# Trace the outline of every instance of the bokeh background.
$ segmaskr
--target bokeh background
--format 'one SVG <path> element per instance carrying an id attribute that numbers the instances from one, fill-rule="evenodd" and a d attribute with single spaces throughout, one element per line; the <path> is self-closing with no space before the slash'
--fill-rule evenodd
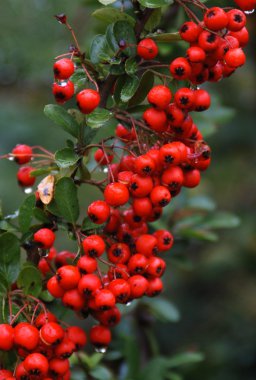
<path id="1" fill-rule="evenodd" d="M 255 173 L 256 161 L 255 103 L 256 99 L 255 62 L 255 15 L 250 15 L 248 25 L 251 35 L 251 43 L 246 49 L 248 60 L 246 66 L 238 70 L 234 76 L 218 85 L 209 85 L 210 91 L 215 93 L 219 104 L 226 108 L 218 113 L 217 107 L 210 113 L 204 127 L 214 128 L 218 130 L 207 139 L 213 150 L 213 163 L 203 178 L 200 188 L 191 192 L 191 197 L 196 197 L 207 203 L 206 209 L 211 210 L 215 202 L 217 209 L 233 213 L 239 217 L 240 225 L 233 229 L 218 230 L 219 239 L 215 242 L 194 240 L 179 247 L 187 262 L 176 264 L 170 260 L 170 268 L 167 273 L 167 288 L 165 293 L 177 306 L 181 313 L 181 320 L 176 324 L 155 322 L 151 325 L 163 354 L 168 355 L 187 349 L 198 350 L 205 353 L 205 361 L 184 371 L 185 379 L 194 380 L 256 380 L 256 236 L 255 232 L 256 210 L 256 177 Z M 104 25 L 89 18 L 91 13 L 98 4 L 98 1 L 28 0 L 6 0 L 1 2 L 0 17 L 0 155 L 9 152 L 16 143 L 41 144 L 53 151 L 63 146 L 66 137 L 46 119 L 43 113 L 44 104 L 53 103 L 51 91 L 53 58 L 66 51 L 71 39 L 67 31 L 55 21 L 53 15 L 64 12 L 75 27 L 81 45 L 87 49 L 95 30 L 104 30 Z M 0 160 L 0 196 L 5 214 L 14 213 L 24 198 L 24 194 L 16 185 L 16 165 L 6 160 Z M 215 1 L 214 4 L 228 5 L 232 2 Z"/>

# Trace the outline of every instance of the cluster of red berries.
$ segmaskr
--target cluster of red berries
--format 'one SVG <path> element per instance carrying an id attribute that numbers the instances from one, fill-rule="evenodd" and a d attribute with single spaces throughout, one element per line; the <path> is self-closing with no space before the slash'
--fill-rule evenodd
<path id="1" fill-rule="evenodd" d="M 242 49 L 247 44 L 249 37 L 246 27 L 246 16 L 243 11 L 237 9 L 233 9 L 226 12 L 220 7 L 208 8 L 204 15 L 203 22 L 198 24 L 192 21 L 185 22 L 180 29 L 180 37 L 191 45 L 187 50 L 185 58 L 178 58 L 171 63 L 170 70 L 174 78 L 184 80 L 188 80 L 194 84 L 200 84 L 207 81 L 213 82 L 217 82 L 226 77 L 231 75 L 236 69 L 244 64 L 246 60 L 246 56 Z"/>
<path id="2" fill-rule="evenodd" d="M 68 58 L 63 58 L 57 61 L 56 61 L 53 67 L 55 79 L 58 81 L 53 84 L 52 90 L 56 100 L 60 105 L 72 98 L 75 92 L 75 88 L 74 83 L 69 79 L 73 74 L 75 70 L 75 66 L 72 60 Z M 98 91 L 91 89 L 84 89 L 77 94 L 76 97 L 77 104 L 79 108 L 82 113 L 87 114 L 91 113 L 99 105 L 100 101 L 100 96 Z"/>
<path id="3" fill-rule="evenodd" d="M 174 95 L 166 84 L 154 86 L 148 93 L 147 99 L 150 106 L 143 114 L 143 122 L 127 117 L 124 123 L 116 126 L 115 139 L 108 139 L 100 145 L 85 146 L 85 154 L 97 146 L 94 156 L 97 165 L 105 167 L 106 177 L 101 184 L 108 183 L 103 189 L 104 200 L 96 200 L 89 205 L 87 212 L 89 218 L 93 223 L 93 235 L 79 226 L 77 232 L 80 248 L 79 256 L 68 251 L 57 252 L 54 247 L 55 233 L 49 228 L 41 228 L 33 234 L 33 244 L 38 247 L 41 257 L 37 266 L 44 277 L 47 289 L 52 296 L 61 300 L 64 305 L 83 317 L 91 316 L 99 323 L 91 328 L 89 336 L 91 342 L 98 351 L 104 352 L 111 340 L 111 328 L 120 322 L 121 314 L 117 304 L 126 304 L 143 296 L 154 297 L 163 291 L 162 279 L 166 266 L 162 255 L 173 247 L 173 235 L 169 231 L 161 229 L 152 233 L 150 224 L 161 218 L 164 209 L 183 187 L 194 188 L 200 183 L 201 172 L 207 169 L 211 161 L 211 151 L 189 113 L 207 110 L 212 102 L 208 91 L 195 87 L 206 81 L 216 82 L 230 75 L 245 62 L 245 55 L 242 49 L 249 40 L 244 11 L 254 9 L 255 0 L 235 0 L 241 9 L 224 10 L 218 7 L 206 8 L 202 22 L 187 21 L 180 28 L 180 37 L 190 44 L 185 56 L 174 59 L 169 66 L 173 79 L 189 81 L 189 87 L 178 88 Z M 39 315 L 33 323 L 22 322 L 15 325 L 7 324 L 0 325 L 0 350 L 8 351 L 15 350 L 20 360 L 14 372 L 0 369 L 0 380 L 70 379 L 68 356 L 85 345 L 87 339 L 84 331 L 77 327 L 63 328 L 53 314 L 46 312 Z M 71 58 L 63 58 L 55 61 L 53 92 L 57 102 L 62 104 L 72 98 L 75 92 L 72 76 L 76 68 Z M 87 88 L 76 94 L 77 105 L 82 113 L 89 114 L 101 103 L 99 91 Z M 151 38 L 145 38 L 137 44 L 137 55 L 144 60 L 152 60 L 158 55 L 158 46 Z M 9 156 L 21 165 L 27 164 L 35 155 L 31 147 L 24 145 L 17 145 Z M 30 166 L 21 166 L 16 177 L 22 187 L 32 186 L 36 179 L 30 174 L 34 169 Z M 121 158 L 116 152 L 122 150 Z"/>
<path id="4" fill-rule="evenodd" d="M 75 352 L 83 348 L 88 340 L 85 333 L 81 328 L 74 326 L 63 328 L 58 321 L 55 315 L 46 311 L 37 316 L 34 322 L 21 322 L 14 325 L 6 324 L 0 324 L 0 350 L 5 351 L 12 351 L 16 353 L 17 357 L 17 363 L 14 372 L 4 369 L 0 369 L 0 379 L 7 380 L 30 380 L 37 379 L 46 380 L 57 379 L 66 380 L 70 379 L 70 366 L 68 358 Z"/>

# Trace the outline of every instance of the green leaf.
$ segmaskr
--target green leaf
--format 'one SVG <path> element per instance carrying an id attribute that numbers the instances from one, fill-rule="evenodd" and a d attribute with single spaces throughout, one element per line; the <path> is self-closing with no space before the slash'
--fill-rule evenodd
<path id="1" fill-rule="evenodd" d="M 7 264 L 1 264 L 0 273 L 0 277 L 1 283 L 4 278 L 4 283 L 3 281 L 4 286 L 8 286 L 8 290 L 12 284 L 16 281 L 20 271 L 20 261 L 18 257 L 16 260 L 11 263 Z"/>
<path id="2" fill-rule="evenodd" d="M 111 119 L 112 115 L 113 114 L 109 111 L 105 109 L 101 108 L 98 108 L 90 114 L 87 118 L 87 123 L 89 127 L 94 128 L 98 128 L 102 126 L 108 121 Z"/>
<path id="3" fill-rule="evenodd" d="M 104 5 L 108 5 L 113 3 L 117 0 L 98 0 L 100 3 Z"/>
<path id="4" fill-rule="evenodd" d="M 154 75 L 149 71 L 145 71 L 147 72 L 144 72 L 140 80 L 139 86 L 138 86 L 137 90 L 134 95 L 130 100 L 129 103 L 129 107 L 134 106 L 136 106 L 142 102 L 146 97 L 150 89 L 153 87 L 154 83 Z"/>
<path id="5" fill-rule="evenodd" d="M 35 177 L 37 177 L 47 174 L 47 175 L 52 172 L 54 168 L 52 167 L 44 168 L 46 167 L 38 169 L 32 171 L 31 174 Z"/>
<path id="6" fill-rule="evenodd" d="M 198 228 L 194 227 L 196 228 L 191 228 L 183 229 L 179 231 L 179 235 L 186 238 L 201 240 L 206 241 L 214 242 L 218 241 L 218 235 L 213 232 L 200 228 Z"/>
<path id="7" fill-rule="evenodd" d="M 124 102 L 124 103 L 129 101 L 134 95 L 138 88 L 140 82 L 137 76 L 128 76 L 121 91 L 121 101 Z"/>
<path id="8" fill-rule="evenodd" d="M 191 208 L 209 211 L 213 211 L 216 209 L 216 205 L 214 201 L 210 198 L 206 196 L 194 196 L 188 200 L 188 206 Z"/>
<path id="9" fill-rule="evenodd" d="M 111 50 L 106 39 L 105 35 L 97 35 L 93 40 L 91 45 L 90 52 L 90 58 L 93 64 L 98 64 L 103 61 L 109 61 L 114 54 Z"/>
<path id="10" fill-rule="evenodd" d="M 180 315 L 179 311 L 171 302 L 161 297 L 159 298 L 154 298 L 147 300 L 148 299 L 143 300 L 143 304 L 145 304 L 153 315 L 158 319 L 163 322 L 178 322 L 180 319 Z"/>
<path id="11" fill-rule="evenodd" d="M 177 32 L 172 32 L 174 33 L 170 33 L 152 34 L 148 36 L 156 41 L 161 42 L 173 42 L 182 40 L 179 33 Z"/>
<path id="12" fill-rule="evenodd" d="M 19 240 L 16 235 L 13 234 L 9 232 L 6 232 L 1 235 L 0 236 L 0 265 L 3 264 L 8 264 L 15 261 L 19 259 L 20 253 L 20 244 Z"/>
<path id="13" fill-rule="evenodd" d="M 133 379 L 137 378 L 137 375 L 139 371 L 140 363 L 140 349 L 138 345 L 135 337 L 129 336 L 122 336 L 122 344 L 121 348 L 124 356 L 127 362 L 128 368 L 128 372 L 126 378 L 129 379 Z"/>
<path id="14" fill-rule="evenodd" d="M 112 375 L 109 369 L 106 367 L 102 365 L 98 365 L 98 366 L 93 369 L 92 369 L 90 373 L 93 377 L 94 378 L 98 380 L 110 380 L 112 379 Z"/>
<path id="15" fill-rule="evenodd" d="M 33 209 L 33 216 L 38 220 L 43 223 L 49 223 L 49 219 L 47 215 L 42 209 L 35 207 Z"/>
<path id="16" fill-rule="evenodd" d="M 88 217 L 87 217 L 83 220 L 81 230 L 84 231 L 88 231 L 97 229 L 102 228 L 102 225 L 95 224 L 95 223 L 91 221 L 92 220 Z"/>
<path id="17" fill-rule="evenodd" d="M 168 367 L 171 368 L 189 364 L 197 363 L 201 362 L 205 359 L 203 354 L 199 352 L 186 352 L 173 356 L 172 358 L 168 359 Z"/>
<path id="18" fill-rule="evenodd" d="M 71 223 L 75 223 L 79 216 L 79 205 L 77 195 L 77 189 L 72 179 L 71 178 L 63 177 L 57 183 L 55 189 L 55 194 L 54 199 L 56 203 L 58 209 L 61 214 L 67 221 Z"/>
<path id="19" fill-rule="evenodd" d="M 79 126 L 75 119 L 62 107 L 58 105 L 57 105 L 50 104 L 45 106 L 44 111 L 45 115 L 56 124 L 60 126 L 61 128 L 74 137 L 77 137 L 79 133 Z"/>
<path id="20" fill-rule="evenodd" d="M 164 380 L 166 376 L 167 366 L 167 359 L 159 356 L 160 357 L 156 357 L 149 361 L 147 365 L 143 369 L 139 378 L 141 379 L 154 380 Z"/>
<path id="21" fill-rule="evenodd" d="M 74 84 L 77 92 L 80 88 L 85 87 L 85 85 L 86 85 L 88 81 L 88 77 L 85 74 L 84 70 L 82 69 L 76 69 L 75 73 L 70 77 L 70 79 Z"/>
<path id="22" fill-rule="evenodd" d="M 161 21 L 162 13 L 160 8 L 156 9 L 155 9 L 151 14 L 145 25 L 144 29 L 150 32 L 156 28 L 160 23 Z"/>
<path id="23" fill-rule="evenodd" d="M 89 355 L 83 352 L 81 352 L 80 355 L 81 361 L 87 366 L 85 367 L 89 367 L 90 370 L 98 366 L 98 365 L 101 361 L 103 359 L 103 355 L 99 353 L 95 353 L 91 355 Z"/>
<path id="24" fill-rule="evenodd" d="M 128 75 L 132 75 L 136 73 L 137 72 L 137 68 L 138 68 L 136 60 L 132 57 L 131 57 L 127 59 L 125 63 L 125 71 Z"/>
<path id="25" fill-rule="evenodd" d="M 33 215 L 33 211 L 35 204 L 35 195 L 33 194 L 28 197 L 25 200 L 21 206 L 19 210 L 19 214 L 18 219 L 21 232 L 24 233 L 29 229 L 32 219 Z"/>
<path id="26" fill-rule="evenodd" d="M 239 226 L 240 224 L 240 220 L 236 215 L 226 212 L 219 212 L 207 217 L 203 223 L 203 227 L 206 228 L 213 229 L 234 228 Z"/>
<path id="27" fill-rule="evenodd" d="M 57 165 L 61 168 L 66 168 L 72 166 L 77 162 L 79 158 L 72 148 L 65 148 L 60 150 L 55 153 L 55 158 Z"/>
<path id="28" fill-rule="evenodd" d="M 152 8 L 158 8 L 163 6 L 172 4 L 173 2 L 173 0 L 138 0 L 139 3 L 145 7 Z"/>
<path id="29" fill-rule="evenodd" d="M 106 33 L 106 38 L 110 47 L 111 47 L 114 52 L 118 52 L 120 48 L 119 47 L 119 42 L 121 41 L 125 41 L 125 42 L 128 47 L 124 49 L 122 49 L 122 54 L 123 54 L 127 56 L 135 56 L 136 54 L 136 48 L 137 42 L 134 30 L 132 26 L 128 22 L 124 21 L 118 21 L 115 23 L 108 26 Z"/>
<path id="30" fill-rule="evenodd" d="M 102 8 L 98 9 L 92 13 L 92 17 L 93 16 L 99 20 L 102 21 L 107 24 L 111 24 L 112 23 L 120 20 L 125 21 L 129 23 L 133 26 L 135 25 L 135 19 L 126 13 L 114 8 L 110 7 L 104 7 L 106 8 Z"/>
<path id="31" fill-rule="evenodd" d="M 23 267 L 18 277 L 17 283 L 20 288 L 22 288 L 24 293 L 32 295 L 36 297 L 39 296 L 40 293 L 42 289 L 42 279 L 41 272 L 33 265 L 27 262 L 26 262 Z"/>

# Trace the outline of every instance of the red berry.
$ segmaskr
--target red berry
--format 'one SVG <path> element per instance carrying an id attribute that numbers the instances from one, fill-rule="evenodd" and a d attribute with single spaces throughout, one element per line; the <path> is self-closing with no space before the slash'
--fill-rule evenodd
<path id="1" fill-rule="evenodd" d="M 151 276 L 156 277 L 161 277 L 164 273 L 166 268 L 166 264 L 164 260 L 158 257 L 152 256 L 154 257 L 150 257 L 148 261 L 148 265 L 146 269 L 146 273 Z"/>
<path id="2" fill-rule="evenodd" d="M 135 214 L 142 217 L 147 217 L 151 215 L 153 207 L 151 202 L 149 198 L 148 197 L 145 197 L 141 198 L 136 198 L 133 200 L 133 204 L 132 204 L 134 211 Z"/>
<path id="3" fill-rule="evenodd" d="M 186 87 L 182 88 L 180 88 L 175 94 L 175 102 L 179 108 L 187 110 L 192 110 L 194 105 L 195 100 L 194 91 Z"/>
<path id="4" fill-rule="evenodd" d="M 178 127 L 183 123 L 185 116 L 184 112 L 176 105 L 177 104 L 172 103 L 168 106 L 167 111 L 167 116 L 170 123 L 171 127 Z"/>
<path id="5" fill-rule="evenodd" d="M 187 21 L 189 22 L 185 22 L 181 27 L 179 31 L 181 38 L 186 41 L 192 43 L 197 41 L 199 34 L 201 31 L 201 27 L 197 24 L 192 21 Z"/>
<path id="6" fill-rule="evenodd" d="M 2 369 L 0 369 L 0 380 L 5 380 L 9 378 L 10 377 L 12 377 L 12 372 L 8 370 Z"/>
<path id="7" fill-rule="evenodd" d="M 84 330 L 79 327 L 75 326 L 71 326 L 66 329 L 66 334 L 69 340 L 71 340 L 75 345 L 76 346 L 76 350 L 82 349 L 86 344 L 87 342 L 87 338 L 85 333 Z"/>
<path id="8" fill-rule="evenodd" d="M 103 239 L 98 235 L 91 235 L 89 236 L 83 240 L 82 244 L 83 248 L 85 254 L 91 257 L 98 257 L 102 255 L 104 253 L 105 249 L 105 244 Z"/>
<path id="9" fill-rule="evenodd" d="M 118 308 L 116 306 L 111 309 L 104 311 L 96 312 L 95 318 L 104 326 L 109 327 L 113 327 L 119 323 L 121 318 L 121 314 Z"/>
<path id="10" fill-rule="evenodd" d="M 157 239 L 157 247 L 159 251 L 160 252 L 169 250 L 173 245 L 174 240 L 173 236 L 169 231 L 165 230 L 159 230 L 155 232 L 154 235 Z"/>
<path id="11" fill-rule="evenodd" d="M 173 77 L 178 80 L 185 80 L 189 78 L 191 74 L 191 67 L 187 59 L 182 57 L 180 57 L 173 60 L 170 65 L 170 71 Z"/>
<path id="12" fill-rule="evenodd" d="M 234 0 L 237 5 L 244 11 L 251 11 L 255 9 L 256 7 L 256 0 Z"/>
<path id="13" fill-rule="evenodd" d="M 246 58 L 245 54 L 241 48 L 234 48 L 236 49 L 231 49 L 226 53 L 224 57 L 226 64 L 230 67 L 236 68 L 241 66 L 245 64 L 246 60 Z"/>
<path id="14" fill-rule="evenodd" d="M 195 111 L 200 112 L 207 110 L 210 106 L 211 104 L 211 99 L 209 94 L 206 90 L 200 89 L 195 91 L 194 90 L 195 100 L 195 105 L 194 107 Z"/>
<path id="15" fill-rule="evenodd" d="M 49 322 L 45 324 L 44 324 L 40 330 L 40 337 L 43 342 L 47 345 L 52 345 L 60 343 L 64 336 L 64 331 L 63 329 L 58 323 L 54 322 Z"/>
<path id="16" fill-rule="evenodd" d="M 242 29 L 236 32 L 230 32 L 229 35 L 235 37 L 239 41 L 240 47 L 243 47 L 247 45 L 249 40 L 249 34 L 247 29 L 245 28 L 247 27 L 243 27 Z"/>
<path id="17" fill-rule="evenodd" d="M 32 156 L 32 149 L 30 146 L 26 145 L 18 144 L 12 151 L 12 153 L 14 157 L 16 162 L 19 164 L 25 164 L 29 162 L 31 160 Z"/>
<path id="18" fill-rule="evenodd" d="M 45 324 L 51 322 L 57 322 L 57 319 L 55 315 L 50 312 L 45 313 L 43 312 L 40 314 L 39 314 L 35 321 L 35 326 L 39 329 Z"/>
<path id="19" fill-rule="evenodd" d="M 66 337 L 62 340 L 62 342 L 58 344 L 55 348 L 54 353 L 56 357 L 62 359 L 66 359 L 70 357 L 76 349 L 76 347 L 74 343 Z"/>
<path id="20" fill-rule="evenodd" d="M 113 207 L 117 207 L 123 205 L 127 203 L 129 199 L 129 192 L 126 186 L 122 184 L 117 182 L 114 182 L 107 185 L 104 191 L 104 194 L 105 200 L 109 205 Z"/>
<path id="21" fill-rule="evenodd" d="M 126 265 L 117 263 L 115 266 L 111 266 L 108 272 L 108 276 L 110 281 L 111 281 L 114 279 L 122 278 L 125 280 L 127 280 L 129 277 L 128 273 L 128 269 Z"/>
<path id="22" fill-rule="evenodd" d="M 188 48 L 186 52 L 186 58 L 190 61 L 188 62 L 195 63 L 199 63 L 204 62 L 205 58 L 206 60 L 206 55 L 205 51 L 201 48 L 197 46 L 193 46 L 189 48 Z"/>
<path id="23" fill-rule="evenodd" d="M 128 302 L 130 295 L 130 286 L 126 280 L 122 279 L 116 279 L 112 281 L 111 281 L 108 287 L 108 288 L 112 293 L 114 296 L 116 300 L 116 302 L 121 303 L 123 304 Z"/>
<path id="24" fill-rule="evenodd" d="M 61 80 L 67 79 L 73 74 L 75 69 L 74 64 L 71 60 L 67 58 L 63 58 L 55 62 L 53 68 L 55 78 Z"/>
<path id="25" fill-rule="evenodd" d="M 196 169 L 191 169 L 193 170 L 185 170 L 184 173 L 184 179 L 183 186 L 191 188 L 198 186 L 199 183 L 201 178 L 200 171 Z"/>
<path id="26" fill-rule="evenodd" d="M 95 108 L 97 108 L 100 102 L 100 94 L 96 91 L 92 89 L 85 89 L 83 90 L 77 94 L 76 98 L 77 100 L 77 104 L 81 112 L 85 114 L 89 114 L 94 111 Z"/>
<path id="27" fill-rule="evenodd" d="M 52 90 L 54 96 L 57 103 L 62 104 L 71 99 L 74 94 L 75 90 L 73 82 L 72 83 L 69 79 L 68 81 L 64 81 L 59 83 L 53 83 Z"/>
<path id="28" fill-rule="evenodd" d="M 211 30 L 216 31 L 220 30 L 226 27 L 228 23 L 228 17 L 226 13 L 222 8 L 218 7 L 212 7 L 207 10 L 204 16 L 204 22 L 207 28 Z"/>
<path id="29" fill-rule="evenodd" d="M 47 358 L 43 355 L 39 353 L 32 353 L 26 357 L 23 363 L 24 368 L 30 376 L 34 376 L 38 377 L 46 376 L 47 372 L 48 372 L 49 364 Z"/>
<path id="30" fill-rule="evenodd" d="M 134 165 L 135 171 L 138 174 L 143 177 L 150 176 L 152 175 L 155 170 L 155 166 L 156 166 L 154 161 L 149 155 L 145 154 L 146 155 L 142 155 L 136 158 Z"/>
<path id="31" fill-rule="evenodd" d="M 95 272 L 97 268 L 97 262 L 95 258 L 88 256 L 82 256 L 79 260 L 78 259 L 77 266 L 81 274 L 89 274 Z"/>
<path id="32" fill-rule="evenodd" d="M 75 266 L 69 265 L 65 265 L 58 269 L 56 273 L 56 277 L 58 281 L 60 286 L 65 290 L 68 290 L 76 288 L 80 279 L 80 273 L 77 267 Z"/>
<path id="33" fill-rule="evenodd" d="M 162 292 L 163 288 L 163 284 L 160 278 L 156 277 L 152 279 L 149 279 L 148 282 L 148 287 L 146 293 L 147 296 L 149 297 L 153 297 L 158 295 Z"/>
<path id="34" fill-rule="evenodd" d="M 72 264 L 74 261 L 76 256 L 75 253 L 70 252 L 65 250 L 58 253 L 55 258 L 55 264 L 57 268 L 61 268 L 60 267 L 65 265 Z"/>
<path id="35" fill-rule="evenodd" d="M 62 298 L 62 302 L 66 307 L 70 308 L 75 311 L 79 311 L 82 310 L 85 305 L 85 300 L 84 298 L 76 288 L 75 289 L 67 290 Z"/>
<path id="36" fill-rule="evenodd" d="M 104 151 L 100 148 L 98 149 L 97 149 L 94 155 L 94 157 L 95 161 L 99 163 L 101 165 L 105 165 L 109 164 L 113 161 L 114 155 L 106 152 L 104 154 Z"/>
<path id="37" fill-rule="evenodd" d="M 153 206 L 158 207 L 163 207 L 167 206 L 170 202 L 171 200 L 171 196 L 170 192 L 166 187 L 162 186 L 157 186 L 155 187 L 154 187 L 150 194 L 150 198 L 153 205 Z"/>
<path id="38" fill-rule="evenodd" d="M 18 380 L 28 380 L 28 374 L 24 367 L 23 362 L 22 362 L 18 364 L 15 371 L 15 376 L 17 379 Z M 6 378 L 2 379 L 0 375 L 0 380 L 6 380 Z"/>
<path id="39" fill-rule="evenodd" d="M 198 44 L 205 52 L 209 52 L 214 50 L 217 48 L 220 41 L 220 37 L 218 35 L 208 31 L 205 30 L 201 32 L 198 39 Z"/>
<path id="40" fill-rule="evenodd" d="M 137 54 L 142 58 L 146 60 L 150 60 L 155 58 L 157 56 L 158 52 L 158 47 L 155 42 L 152 39 L 148 38 L 147 38 L 140 41 L 137 47 Z"/>
<path id="41" fill-rule="evenodd" d="M 99 290 L 102 286 L 101 282 L 98 276 L 93 274 L 89 274 L 82 276 L 82 277 L 79 282 L 78 287 L 79 292 L 85 296 L 88 297 L 92 295 L 95 291 Z"/>
<path id="42" fill-rule="evenodd" d="M 129 273 L 133 275 L 138 274 L 143 274 L 145 271 L 148 264 L 148 260 L 146 256 L 139 253 L 136 254 L 132 256 L 131 257 L 128 263 L 128 267 Z"/>
<path id="43" fill-rule="evenodd" d="M 157 245 L 157 240 L 153 235 L 147 234 L 141 234 L 143 235 L 139 236 L 136 242 L 136 251 L 141 254 L 142 254 L 147 257 L 149 257 L 158 252 Z"/>
<path id="44" fill-rule="evenodd" d="M 172 94 L 170 90 L 167 86 L 161 85 L 156 85 L 158 86 L 154 86 L 149 92 L 147 98 L 149 103 L 150 103 L 161 109 L 166 109 L 166 108 L 169 104 L 172 98 Z"/>
<path id="45" fill-rule="evenodd" d="M 166 167 L 171 165 L 175 166 L 181 163 L 181 153 L 179 149 L 176 144 L 172 142 L 173 143 L 166 144 L 161 147 L 159 153 L 159 158 L 161 163 Z"/>
<path id="46" fill-rule="evenodd" d="M 245 13 L 238 9 L 233 9 L 228 12 L 227 13 L 228 19 L 228 23 L 227 28 L 231 31 L 240 31 L 246 24 L 246 18 Z"/>
<path id="47" fill-rule="evenodd" d="M 90 218 L 93 222 L 97 224 L 101 224 L 105 223 L 108 219 L 110 215 L 110 208 L 108 204 L 104 201 L 100 200 L 96 201 L 95 201 L 89 205 L 88 210 L 89 211 L 87 211 Z"/>
<path id="48" fill-rule="evenodd" d="M 64 295 L 65 291 L 59 284 L 59 283 L 56 276 L 54 276 L 50 278 L 47 283 L 47 288 L 49 292 L 52 296 L 56 298 L 60 298 Z"/>
<path id="49" fill-rule="evenodd" d="M 14 342 L 14 332 L 13 327 L 8 324 L 0 324 L 0 350 L 7 351 L 11 350 L 13 346 Z"/>
<path id="50" fill-rule="evenodd" d="M 141 177 L 140 175 L 136 174 L 132 176 L 130 181 L 129 188 L 130 192 L 133 197 L 144 197 L 148 195 L 151 191 L 153 188 L 153 181 L 151 177 Z"/>
<path id="51" fill-rule="evenodd" d="M 183 182 L 184 177 L 183 172 L 181 168 L 177 166 L 173 166 L 165 170 L 162 175 L 161 180 L 162 184 L 168 188 L 170 192 L 175 191 L 181 187 Z"/>
<path id="52" fill-rule="evenodd" d="M 90 342 L 97 348 L 104 348 L 108 346 L 111 341 L 111 331 L 107 327 L 100 325 L 95 325 L 97 326 L 93 326 L 90 331 Z"/>
<path id="53" fill-rule="evenodd" d="M 153 108 L 149 108 L 143 113 L 143 117 L 144 121 L 148 124 L 151 129 L 157 132 L 164 132 L 167 130 L 168 126 L 166 113 L 162 110 Z"/>
<path id="54" fill-rule="evenodd" d="M 129 285 L 130 283 L 131 293 L 131 299 L 137 298 L 141 298 L 145 293 L 147 290 L 148 286 L 148 282 L 146 278 L 140 275 L 133 275 L 135 276 L 131 276 L 128 280 Z"/>
<path id="55" fill-rule="evenodd" d="M 22 322 L 15 326 L 14 331 L 14 343 L 18 346 L 28 350 L 34 350 L 38 344 L 39 340 L 39 333 L 37 329 L 37 328 L 26 322 Z"/>
<path id="56" fill-rule="evenodd" d="M 124 243 L 114 243 L 116 244 L 112 244 L 107 253 L 108 257 L 108 258 L 112 263 L 117 264 L 115 263 L 122 264 L 123 264 L 127 262 L 131 254 L 130 249 L 128 245 Z"/>
<path id="57" fill-rule="evenodd" d="M 33 186 L 35 182 L 36 178 L 32 175 L 31 174 L 35 169 L 32 167 L 27 166 L 25 167 L 20 167 L 17 173 L 17 179 L 20 186 L 25 187 Z"/>
<path id="58" fill-rule="evenodd" d="M 59 376 L 62 380 L 64 375 L 69 369 L 69 363 L 68 359 L 64 359 L 54 358 L 50 360 L 49 365 L 49 372 L 53 374 L 55 376 Z"/>
<path id="59" fill-rule="evenodd" d="M 45 249 L 48 249 L 52 247 L 54 243 L 55 239 L 55 235 L 53 231 L 47 228 L 41 228 L 43 229 L 39 229 L 34 235 L 34 241 L 41 244 L 40 245 Z"/>

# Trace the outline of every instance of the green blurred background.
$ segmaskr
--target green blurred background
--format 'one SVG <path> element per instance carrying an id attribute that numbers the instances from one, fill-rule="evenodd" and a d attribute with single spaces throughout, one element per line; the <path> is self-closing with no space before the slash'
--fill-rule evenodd
<path id="1" fill-rule="evenodd" d="M 213 149 L 213 158 L 212 165 L 204 175 L 200 188 L 190 191 L 190 197 L 207 195 L 214 199 L 218 209 L 229 211 L 239 216 L 241 223 L 237 228 L 220 232 L 218 242 L 199 242 L 195 240 L 180 247 L 189 264 L 181 266 L 171 265 L 166 274 L 168 284 L 165 294 L 180 308 L 182 319 L 176 324 L 153 323 L 153 327 L 162 353 L 168 355 L 187 349 L 198 350 L 205 353 L 206 358 L 203 363 L 183 371 L 187 380 L 256 380 L 256 243 L 255 226 L 256 186 L 255 163 L 256 136 L 254 123 L 256 94 L 255 71 L 255 16 L 251 15 L 249 22 L 251 37 L 250 45 L 246 48 L 248 59 L 246 66 L 238 70 L 236 74 L 220 84 L 208 86 L 211 92 L 215 92 L 221 104 L 235 110 L 234 116 L 224 126 L 221 121 L 217 126 L 217 132 L 207 139 Z M 66 137 L 46 119 L 43 113 L 44 104 L 53 103 L 51 91 L 53 58 L 67 50 L 67 46 L 72 42 L 67 31 L 54 20 L 53 15 L 64 12 L 75 27 L 81 45 L 88 48 L 93 32 L 93 26 L 97 25 L 98 31 L 104 30 L 103 25 L 91 20 L 90 15 L 94 8 L 99 5 L 97 1 L 29 0 L 6 0 L 1 2 L 0 23 L 1 27 L 0 62 L 0 155 L 7 153 L 18 143 L 26 143 L 32 145 L 42 144 L 47 148 L 54 151 L 63 146 Z M 0 160 L 1 177 L 0 186 L 0 196 L 5 214 L 14 213 L 24 198 L 24 194 L 16 185 L 16 165 L 6 160 Z M 215 1 L 214 4 L 223 5 L 231 2 Z"/>

